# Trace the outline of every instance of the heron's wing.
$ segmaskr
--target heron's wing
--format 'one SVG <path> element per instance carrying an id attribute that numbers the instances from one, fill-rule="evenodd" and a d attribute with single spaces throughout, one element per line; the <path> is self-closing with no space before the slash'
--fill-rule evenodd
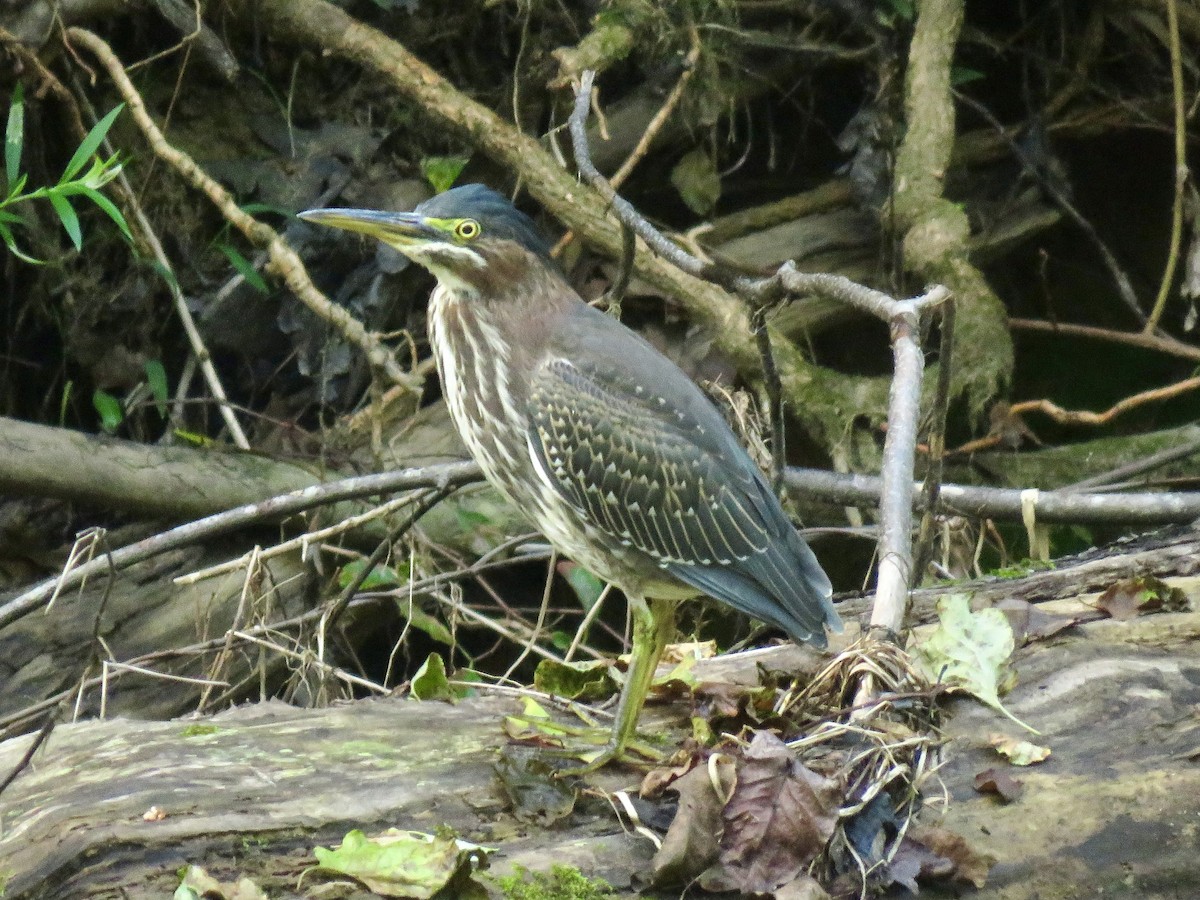
<path id="1" fill-rule="evenodd" d="M 646 554 L 671 575 L 751 615 L 783 628 L 796 639 L 824 644 L 824 624 L 839 625 L 830 601 L 830 583 L 812 553 L 791 525 L 756 467 L 737 443 L 722 417 L 684 374 L 619 325 L 606 356 L 584 351 L 570 357 L 550 355 L 536 368 L 529 382 L 530 445 L 539 465 L 565 500 L 593 527 Z"/>

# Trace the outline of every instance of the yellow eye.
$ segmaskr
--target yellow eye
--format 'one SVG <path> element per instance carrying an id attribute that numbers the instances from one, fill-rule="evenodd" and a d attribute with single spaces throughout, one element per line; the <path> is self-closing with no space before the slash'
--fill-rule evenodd
<path id="1" fill-rule="evenodd" d="M 481 230 L 480 226 L 474 219 L 464 219 L 457 224 L 454 230 L 457 237 L 464 240 L 471 240 L 478 236 Z"/>

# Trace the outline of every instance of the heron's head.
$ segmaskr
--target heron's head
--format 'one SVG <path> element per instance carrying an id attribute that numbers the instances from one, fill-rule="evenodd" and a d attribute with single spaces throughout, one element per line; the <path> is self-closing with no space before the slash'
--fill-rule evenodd
<path id="1" fill-rule="evenodd" d="M 298 214 L 307 221 L 369 235 L 392 247 L 433 273 L 443 284 L 477 294 L 494 295 L 529 276 L 535 267 L 559 272 L 548 245 L 530 218 L 513 206 L 505 197 L 482 185 L 470 184 L 445 191 L 420 204 L 411 212 L 390 212 L 360 209 L 314 209 Z"/>

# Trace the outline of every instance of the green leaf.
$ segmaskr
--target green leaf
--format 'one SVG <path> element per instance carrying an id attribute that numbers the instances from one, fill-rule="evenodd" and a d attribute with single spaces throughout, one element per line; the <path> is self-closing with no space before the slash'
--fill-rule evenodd
<path id="1" fill-rule="evenodd" d="M 124 418 L 124 412 L 120 401 L 114 395 L 98 388 L 93 394 L 92 403 L 100 416 L 102 426 L 106 432 L 112 433 L 120 426 Z"/>
<path id="2" fill-rule="evenodd" d="M 82 169 L 99 147 L 113 123 L 124 107 L 123 103 L 117 106 L 101 119 L 89 132 L 79 146 L 64 170 L 60 183 L 70 181 Z"/>
<path id="3" fill-rule="evenodd" d="M 568 699 L 591 700 L 610 696 L 617 690 L 617 684 L 613 677 L 611 664 L 605 660 L 576 663 L 564 663 L 544 658 L 535 669 L 534 686 L 538 690 L 551 695 Z"/>
<path id="4" fill-rule="evenodd" d="M 5 134 L 5 161 L 6 183 L 11 193 L 19 177 L 24 135 L 24 118 L 23 85 L 18 83 L 13 93 Z"/>
<path id="5" fill-rule="evenodd" d="M 415 603 L 407 599 L 398 599 L 398 608 L 401 615 L 405 617 L 413 627 L 418 629 L 434 640 L 448 646 L 453 646 L 455 642 L 453 635 L 443 622 L 436 617 L 428 613 Z"/>
<path id="6" fill-rule="evenodd" d="M 42 265 L 43 261 L 30 256 L 25 253 L 21 250 L 16 242 L 15 237 L 8 225 L 0 222 L 0 238 L 9 250 L 11 252 L 20 259 L 28 263 L 35 265 Z"/>
<path id="7" fill-rule="evenodd" d="M 712 211 L 720 197 L 721 191 L 721 181 L 713 160 L 702 148 L 696 148 L 683 157 L 670 173 L 670 180 L 687 206 L 698 215 L 704 216 Z"/>
<path id="8" fill-rule="evenodd" d="M 450 188 L 456 180 L 469 160 L 467 156 L 432 156 L 421 159 L 420 166 L 423 175 L 436 192 L 440 193 Z"/>
<path id="9" fill-rule="evenodd" d="M 65 230 L 70 238 L 77 251 L 82 248 L 82 236 L 78 217 L 70 203 L 65 197 L 55 191 L 48 195 L 52 205 L 59 217 Z"/>
<path id="10" fill-rule="evenodd" d="M 951 85 L 957 87 L 978 80 L 984 79 L 987 76 L 982 72 L 971 68 L 954 66 L 951 70 Z"/>
<path id="11" fill-rule="evenodd" d="M 240 209 L 250 215 L 265 213 L 275 214 L 285 218 L 295 218 L 295 212 L 284 207 L 267 203 L 259 202 L 250 202 L 240 205 Z"/>
<path id="12" fill-rule="evenodd" d="M 167 404 L 169 397 L 169 389 L 167 376 L 163 364 L 158 360 L 146 360 L 143 367 L 147 377 L 147 382 L 150 389 L 160 416 L 165 419 L 167 415 Z"/>
<path id="13" fill-rule="evenodd" d="M 574 637 L 571 633 L 560 630 L 553 630 L 550 636 L 550 645 L 561 652 L 567 651 L 571 646 L 574 641 Z"/>
<path id="14" fill-rule="evenodd" d="M 582 607 L 586 611 L 590 611 L 602 594 L 606 586 L 604 581 L 585 568 L 575 563 L 564 563 L 559 566 L 559 570 L 578 598 Z"/>
<path id="15" fill-rule="evenodd" d="M 409 576 L 407 562 L 401 567 L 403 571 L 386 565 L 375 565 L 361 582 L 359 588 L 364 591 L 379 590 L 407 583 Z M 360 577 L 366 565 L 366 559 L 356 559 L 343 566 L 339 572 L 338 583 L 340 588 L 346 589 Z"/>
<path id="16" fill-rule="evenodd" d="M 400 897 L 427 900 L 448 886 L 456 876 L 468 877 L 474 869 L 486 867 L 492 849 L 458 840 L 452 830 L 444 827 L 434 835 L 392 829 L 372 839 L 359 830 L 349 831 L 338 848 L 315 847 L 314 852 L 319 864 L 317 870 L 348 876 L 360 882 L 373 892 L 386 897 Z"/>
<path id="17" fill-rule="evenodd" d="M 231 264 L 253 288 L 264 294 L 269 294 L 269 289 L 265 281 L 250 261 L 245 258 L 237 249 L 230 245 L 222 242 L 216 244 L 217 249 L 221 251 L 228 259 Z"/>
<path id="18" fill-rule="evenodd" d="M 84 186 L 79 193 L 87 197 L 109 217 L 118 227 L 128 240 L 132 241 L 132 235 L 125 218 L 121 212 L 110 200 L 97 190 Z"/>
<path id="19" fill-rule="evenodd" d="M 449 684 L 444 663 L 440 655 L 432 652 L 414 676 L 411 682 L 411 693 L 414 698 L 421 701 L 436 700 L 452 701 L 456 699 L 454 692 Z"/>
<path id="20" fill-rule="evenodd" d="M 912 659 L 930 680 L 964 690 L 1035 734 L 1037 730 L 1018 719 L 1001 704 L 999 694 L 1010 687 L 1015 677 L 1008 664 L 1014 649 L 1013 631 L 1005 615 L 999 609 L 989 608 L 972 614 L 966 594 L 953 594 L 938 601 L 939 624 L 925 640 L 911 648 Z"/>

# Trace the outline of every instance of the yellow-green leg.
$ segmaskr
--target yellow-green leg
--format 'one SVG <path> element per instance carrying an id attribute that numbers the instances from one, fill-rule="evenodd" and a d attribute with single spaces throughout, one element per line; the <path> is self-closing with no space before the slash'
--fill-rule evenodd
<path id="1" fill-rule="evenodd" d="M 631 657 L 625 683 L 618 701 L 612 733 L 606 745 L 583 767 L 566 770 L 563 774 L 583 774 L 597 770 L 613 760 L 621 758 L 625 750 L 635 739 L 638 719 L 650 688 L 660 659 L 674 632 L 674 600 L 652 600 L 630 597 L 629 601 L 633 622 Z"/>

